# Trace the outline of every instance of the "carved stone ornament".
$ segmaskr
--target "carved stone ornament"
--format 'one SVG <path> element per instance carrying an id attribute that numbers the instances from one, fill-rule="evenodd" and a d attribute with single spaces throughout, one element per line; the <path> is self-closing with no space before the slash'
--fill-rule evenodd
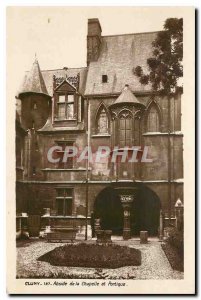
<path id="1" fill-rule="evenodd" d="M 133 195 L 121 195 L 120 198 L 122 203 L 129 203 L 133 202 L 133 197 L 134 199 Z"/>
<path id="2" fill-rule="evenodd" d="M 80 76 L 78 72 L 77 76 L 69 76 L 69 78 L 66 74 L 66 76 L 62 76 L 56 77 L 56 75 L 53 75 L 53 80 L 55 83 L 55 88 L 57 88 L 64 80 L 68 80 L 66 81 L 68 82 L 77 89 L 78 89 L 79 85 Z"/>

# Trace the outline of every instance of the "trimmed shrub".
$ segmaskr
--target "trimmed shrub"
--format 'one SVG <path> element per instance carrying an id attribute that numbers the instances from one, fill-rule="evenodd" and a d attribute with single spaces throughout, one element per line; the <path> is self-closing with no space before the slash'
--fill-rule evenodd
<path id="1" fill-rule="evenodd" d="M 172 228 L 170 232 L 169 230 L 169 236 L 167 240 L 167 244 L 168 243 L 176 249 L 179 255 L 183 258 L 184 252 L 184 240 L 183 233 L 182 231 L 178 231 L 176 228 Z"/>
<path id="2" fill-rule="evenodd" d="M 179 231 L 175 228 L 171 227 L 167 228 L 166 229 L 168 236 L 168 237 L 165 243 L 163 245 L 162 243 L 162 248 L 164 251 L 173 269 L 176 270 L 183 272 L 184 270 L 184 240 L 183 231 Z"/>
<path id="3" fill-rule="evenodd" d="M 57 266 L 86 267 L 91 268 L 117 268 L 125 266 L 137 266 L 141 264 L 141 252 L 136 249 L 123 246 L 115 245 L 99 245 L 80 243 L 82 244 L 74 244 L 66 245 L 58 247 L 51 251 L 38 258 L 39 261 L 43 261 L 48 262 L 52 265 Z"/>

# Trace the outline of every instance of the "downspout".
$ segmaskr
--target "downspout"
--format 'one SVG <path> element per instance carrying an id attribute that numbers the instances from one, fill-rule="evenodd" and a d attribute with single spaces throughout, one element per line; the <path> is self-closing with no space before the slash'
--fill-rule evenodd
<path id="1" fill-rule="evenodd" d="M 90 107 L 89 100 L 87 97 L 87 142 L 88 154 L 86 162 L 86 209 L 85 224 L 86 228 L 85 229 L 85 240 L 87 240 L 88 234 L 88 192 L 89 188 L 88 184 L 89 178 L 88 180 L 89 170 L 89 154 L 90 136 Z"/>
<path id="2" fill-rule="evenodd" d="M 171 130 L 171 126 L 170 121 L 171 123 L 171 118 L 170 114 L 171 112 L 170 99 L 171 99 L 169 95 L 168 97 L 168 209 L 169 225 L 171 222 L 171 138 L 170 134 Z"/>

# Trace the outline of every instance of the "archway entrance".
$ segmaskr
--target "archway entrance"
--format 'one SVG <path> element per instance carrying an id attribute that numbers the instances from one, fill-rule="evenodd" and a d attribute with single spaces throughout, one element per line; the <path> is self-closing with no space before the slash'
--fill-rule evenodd
<path id="1" fill-rule="evenodd" d="M 147 187 L 143 184 L 131 184 L 136 186 L 135 192 L 133 196 L 134 199 L 130 206 L 130 227 L 131 235 L 134 236 L 139 235 L 140 231 L 145 230 L 149 232 L 149 236 L 154 236 L 158 235 L 159 222 L 160 212 L 161 206 L 159 197 L 151 189 Z M 95 200 L 94 205 L 94 218 L 100 218 L 101 229 L 109 229 L 113 231 L 113 235 L 122 235 L 124 226 L 124 218 L 125 214 L 121 199 L 122 187 L 121 192 L 117 189 L 111 186 L 102 190 L 98 195 Z M 128 187 L 123 187 L 123 193 L 125 196 L 128 191 Z"/>
<path id="2" fill-rule="evenodd" d="M 131 229 L 131 234 L 135 236 L 135 235 L 139 235 L 140 231 L 148 231 L 149 236 L 154 236 L 158 235 L 159 223 L 161 205 L 160 200 L 156 193 L 145 185 L 143 184 L 139 184 L 138 187 L 133 203 L 131 205 L 130 217 Z"/>
<path id="3" fill-rule="evenodd" d="M 100 218 L 100 222 L 101 228 L 105 230 L 107 229 L 112 231 L 114 235 L 122 235 L 123 229 L 123 208 L 121 203 L 120 198 L 116 190 L 115 191 L 112 187 L 108 187 L 104 189 L 98 194 L 98 195 L 95 200 L 94 207 L 94 218 Z"/>

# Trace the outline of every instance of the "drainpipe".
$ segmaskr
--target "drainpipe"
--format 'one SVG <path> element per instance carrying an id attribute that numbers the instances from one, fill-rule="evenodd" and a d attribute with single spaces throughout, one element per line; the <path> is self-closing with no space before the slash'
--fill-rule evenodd
<path id="1" fill-rule="evenodd" d="M 171 98 L 172 97 L 168 96 L 168 205 L 168 209 L 169 225 L 171 222 L 171 138 L 170 134 L 171 130 L 171 106 L 170 102 Z"/>
<path id="2" fill-rule="evenodd" d="M 89 178 L 88 180 L 89 168 L 89 152 L 88 150 L 88 155 L 86 163 L 86 209 L 85 226 L 86 226 L 85 231 L 85 240 L 87 240 L 88 234 L 88 191 L 89 187 L 88 184 Z M 88 97 L 87 100 L 87 146 L 89 150 L 90 140 L 90 105 Z"/>

